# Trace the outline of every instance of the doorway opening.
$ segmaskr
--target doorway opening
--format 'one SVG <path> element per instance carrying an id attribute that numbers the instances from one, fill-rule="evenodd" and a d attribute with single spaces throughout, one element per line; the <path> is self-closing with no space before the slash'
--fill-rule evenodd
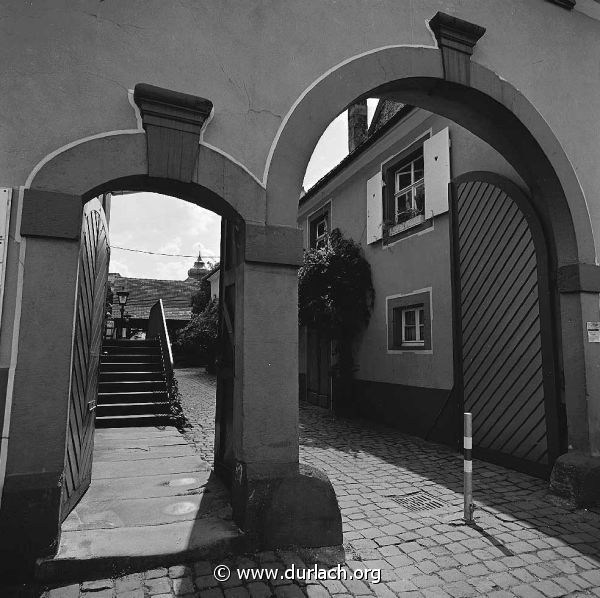
<path id="1" fill-rule="evenodd" d="M 181 558 L 215 542 L 214 529 L 228 543 L 237 542 L 241 533 L 233 521 L 229 491 L 214 473 L 215 465 L 229 450 L 231 423 L 222 414 L 231 414 L 228 383 L 218 383 L 224 363 L 231 367 L 235 352 L 221 310 L 220 257 L 228 255 L 221 242 L 232 222 L 193 203 L 159 194 L 123 192 L 113 187 L 84 205 L 80 250 L 72 380 L 68 422 L 65 479 L 61 501 L 62 541 L 56 561 L 82 558 L 81 547 L 86 541 L 89 557 L 100 560 L 114 556 L 115 537 L 127 537 L 128 556 L 135 558 L 154 553 L 158 562 L 165 551 Z M 216 394 L 227 408 L 218 410 Z M 157 525 L 162 534 L 149 533 Z M 226 298 L 233 292 L 225 285 Z"/>

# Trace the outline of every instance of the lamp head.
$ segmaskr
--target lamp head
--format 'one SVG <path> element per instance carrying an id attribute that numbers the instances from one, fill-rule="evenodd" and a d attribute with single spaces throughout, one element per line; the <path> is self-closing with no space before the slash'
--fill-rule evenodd
<path id="1" fill-rule="evenodd" d="M 121 290 L 122 291 L 117 291 L 118 301 L 119 305 L 126 305 L 129 293 L 129 292 Z"/>

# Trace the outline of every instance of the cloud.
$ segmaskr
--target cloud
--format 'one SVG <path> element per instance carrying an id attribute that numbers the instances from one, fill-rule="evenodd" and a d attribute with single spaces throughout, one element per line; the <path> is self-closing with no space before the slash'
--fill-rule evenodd
<path id="1" fill-rule="evenodd" d="M 120 250 L 118 246 L 127 248 L 153 252 L 195 256 L 201 251 L 203 257 L 217 261 L 220 249 L 220 216 L 188 202 L 170 197 L 152 193 L 136 193 L 113 197 L 110 219 L 110 236 L 112 249 L 110 268 L 111 272 L 118 271 L 123 275 L 144 278 L 169 279 L 184 280 L 187 276 L 187 270 L 192 267 L 195 259 L 152 255 Z"/>

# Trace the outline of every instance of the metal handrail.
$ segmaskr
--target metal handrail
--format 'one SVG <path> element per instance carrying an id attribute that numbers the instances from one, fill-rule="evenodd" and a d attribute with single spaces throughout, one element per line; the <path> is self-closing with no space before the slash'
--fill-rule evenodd
<path id="1" fill-rule="evenodd" d="M 174 375 L 174 365 L 171 344 L 167 327 L 162 299 L 159 299 L 152 307 L 150 311 L 147 336 L 151 339 L 156 339 L 160 342 L 162 362 L 167 384 L 167 389 L 169 396 L 171 400 L 172 388 L 172 382 Z"/>

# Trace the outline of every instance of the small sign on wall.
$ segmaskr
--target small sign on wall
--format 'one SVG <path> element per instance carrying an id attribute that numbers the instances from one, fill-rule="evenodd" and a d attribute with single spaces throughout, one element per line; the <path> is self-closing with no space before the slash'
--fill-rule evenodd
<path id="1" fill-rule="evenodd" d="M 588 342 L 593 343 L 600 343 L 600 322 L 587 322 L 587 326 Z"/>

